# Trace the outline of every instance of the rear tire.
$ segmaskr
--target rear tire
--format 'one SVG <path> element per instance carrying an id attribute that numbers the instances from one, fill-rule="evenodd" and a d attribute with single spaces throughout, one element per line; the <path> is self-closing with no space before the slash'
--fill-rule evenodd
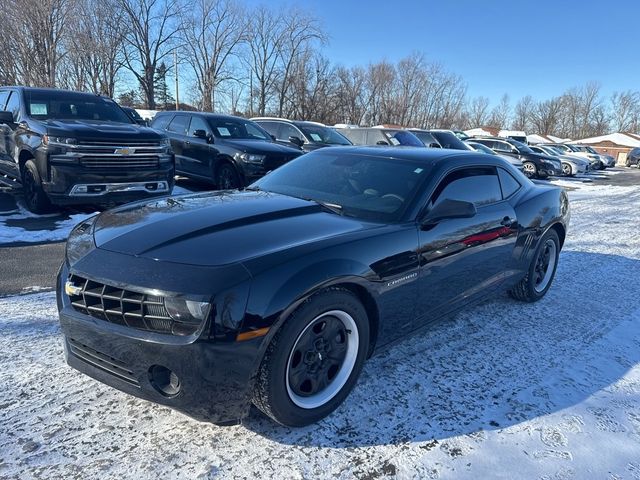
<path id="1" fill-rule="evenodd" d="M 46 213 L 51 210 L 51 204 L 48 197 L 42 187 L 42 182 L 34 160 L 28 160 L 23 167 L 22 178 L 23 193 L 26 206 L 32 212 L 38 214 Z"/>
<path id="2" fill-rule="evenodd" d="M 285 426 L 300 427 L 316 422 L 333 412 L 345 399 L 356 383 L 364 364 L 369 347 L 369 323 L 365 309 L 355 295 L 346 289 L 332 288 L 313 295 L 290 316 L 271 341 L 260 365 L 253 396 L 254 405 L 273 420 Z"/>
<path id="3" fill-rule="evenodd" d="M 562 166 L 563 174 L 566 176 L 570 177 L 575 175 L 572 170 L 572 166 L 566 163 L 563 163 Z"/>
<path id="4" fill-rule="evenodd" d="M 509 292 L 512 297 L 518 300 L 528 302 L 535 302 L 539 300 L 547 293 L 553 282 L 557 267 L 560 249 L 560 244 L 558 234 L 554 229 L 551 229 L 540 239 L 538 247 L 533 257 L 526 276 Z"/>

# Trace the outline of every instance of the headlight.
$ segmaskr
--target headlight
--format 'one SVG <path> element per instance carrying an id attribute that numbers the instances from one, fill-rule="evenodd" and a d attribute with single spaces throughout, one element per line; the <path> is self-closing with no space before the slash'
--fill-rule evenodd
<path id="1" fill-rule="evenodd" d="M 178 322 L 192 324 L 199 324 L 206 318 L 210 305 L 208 302 L 200 302 L 174 297 L 165 297 L 164 300 L 165 307 L 172 319 Z"/>
<path id="2" fill-rule="evenodd" d="M 95 215 L 85 220 L 73 228 L 68 238 L 66 246 L 66 257 L 70 265 L 72 265 L 82 258 L 91 250 L 95 247 L 93 236 L 94 225 L 98 215 Z"/>
<path id="3" fill-rule="evenodd" d="M 73 138 L 63 137 L 59 137 L 44 135 L 43 138 L 43 145 L 48 146 L 56 146 L 69 147 L 73 147 L 77 145 L 77 140 Z"/>
<path id="4" fill-rule="evenodd" d="M 171 146 L 170 139 L 167 137 L 160 139 L 160 146 L 166 147 L 170 147 Z"/>
<path id="5" fill-rule="evenodd" d="M 264 160 L 266 157 L 265 155 L 261 155 L 245 153 L 241 153 L 243 154 L 237 154 L 237 158 L 246 163 L 259 164 L 263 164 Z"/>

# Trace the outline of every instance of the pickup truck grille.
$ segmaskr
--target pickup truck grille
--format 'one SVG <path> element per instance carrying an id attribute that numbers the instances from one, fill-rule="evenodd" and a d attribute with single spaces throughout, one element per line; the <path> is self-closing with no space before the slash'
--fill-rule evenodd
<path id="1" fill-rule="evenodd" d="M 123 142 L 95 142 L 81 142 L 73 147 L 73 151 L 79 156 L 80 162 L 84 167 L 91 168 L 116 168 L 120 169 L 125 168 L 137 168 L 150 169 L 159 167 L 159 155 L 166 153 L 167 147 L 157 142 L 133 142 L 129 141 Z"/>
<path id="2" fill-rule="evenodd" d="M 75 275 L 71 275 L 68 281 L 78 289 L 77 293 L 69 295 L 72 307 L 79 312 L 104 321 L 141 330 L 160 333 L 185 335 L 192 333 L 184 331 L 185 326 L 181 326 L 181 331 L 177 334 L 174 328 L 175 323 L 166 310 L 163 297 L 145 294 L 108 285 Z M 194 326 L 194 332 L 198 326 Z"/>
<path id="3" fill-rule="evenodd" d="M 83 166 L 89 168 L 154 168 L 159 166 L 159 160 L 157 156 L 108 156 L 83 156 L 80 161 Z"/>

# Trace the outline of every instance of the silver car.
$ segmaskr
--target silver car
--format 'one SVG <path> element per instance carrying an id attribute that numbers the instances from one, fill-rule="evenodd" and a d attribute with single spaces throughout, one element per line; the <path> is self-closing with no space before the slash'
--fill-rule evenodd
<path id="1" fill-rule="evenodd" d="M 550 146 L 537 145 L 539 146 L 529 146 L 534 152 L 547 155 L 554 156 L 560 159 L 564 176 L 573 176 L 586 173 L 590 170 L 590 162 L 586 159 L 577 156 L 567 155 L 560 150 Z"/>

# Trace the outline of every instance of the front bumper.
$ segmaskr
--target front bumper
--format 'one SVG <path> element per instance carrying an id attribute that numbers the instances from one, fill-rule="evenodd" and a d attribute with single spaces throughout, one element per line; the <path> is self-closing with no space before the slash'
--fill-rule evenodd
<path id="1" fill-rule="evenodd" d="M 60 268 L 57 281 L 57 295 L 59 315 L 64 341 L 65 357 L 68 364 L 77 370 L 101 382 L 131 395 L 175 409 L 195 419 L 225 425 L 239 423 L 249 411 L 254 374 L 262 338 L 239 342 L 219 341 L 209 334 L 211 318 L 200 333 L 184 337 L 138 330 L 122 325 L 112 323 L 79 312 L 71 306 L 69 298 L 64 291 L 64 284 L 70 272 L 66 264 Z M 155 373 L 160 368 L 172 372 L 177 379 L 179 388 L 169 394 L 161 389 Z"/>

